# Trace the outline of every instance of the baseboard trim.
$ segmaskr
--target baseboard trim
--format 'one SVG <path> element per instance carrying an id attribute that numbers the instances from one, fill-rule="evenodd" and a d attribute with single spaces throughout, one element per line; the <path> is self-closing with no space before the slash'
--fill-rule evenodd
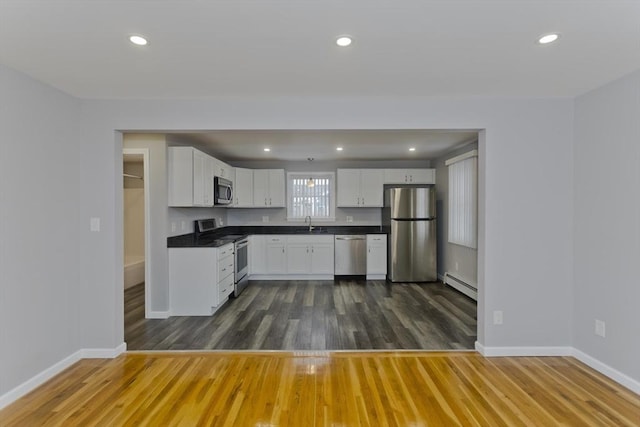
<path id="1" fill-rule="evenodd" d="M 299 274 L 259 274 L 254 274 L 249 277 L 249 280 L 261 280 L 265 281 L 280 280 L 299 280 L 303 281 L 308 280 L 334 280 L 334 274 L 315 274 L 311 275 Z"/>
<path id="2" fill-rule="evenodd" d="M 485 357 L 515 357 L 538 356 L 571 356 L 573 353 L 573 348 L 561 346 L 556 347 L 544 346 L 530 346 L 496 347 L 486 347 L 476 341 L 475 346 L 476 350 Z"/>
<path id="3" fill-rule="evenodd" d="M 366 280 L 386 280 L 386 274 L 369 274 L 367 275 L 366 276 Z"/>
<path id="4" fill-rule="evenodd" d="M 475 341 L 475 350 L 485 357 L 517 357 L 536 356 L 540 357 L 549 356 L 571 356 L 593 369 L 614 381 L 635 393 L 640 395 L 640 382 L 598 360 L 591 356 L 573 347 L 490 347 L 486 347 L 477 341 Z"/>
<path id="5" fill-rule="evenodd" d="M 81 358 L 85 359 L 108 358 L 114 358 L 118 356 L 126 351 L 126 343 L 122 342 L 118 347 L 111 349 L 107 348 L 99 349 L 101 348 L 91 349 L 81 349 Z"/>
<path id="6" fill-rule="evenodd" d="M 0 409 L 2 409 L 41 385 L 81 359 L 82 357 L 82 350 L 79 350 L 58 362 L 21 384 L 17 386 L 0 397 Z"/>
<path id="7" fill-rule="evenodd" d="M 4 394 L 0 396 L 0 409 L 4 408 L 35 389 L 77 362 L 86 358 L 115 358 L 126 350 L 126 343 L 122 343 L 118 347 L 111 349 L 81 349 L 77 351 L 51 366 Z"/>
<path id="8" fill-rule="evenodd" d="M 170 317 L 170 312 L 168 311 L 150 311 L 146 317 L 146 318 L 151 319 L 166 319 Z"/>
<path id="9" fill-rule="evenodd" d="M 635 393 L 640 395 L 640 382 L 613 368 L 585 353 L 573 347 L 573 352 L 572 356 L 581 362 L 632 391 Z"/>

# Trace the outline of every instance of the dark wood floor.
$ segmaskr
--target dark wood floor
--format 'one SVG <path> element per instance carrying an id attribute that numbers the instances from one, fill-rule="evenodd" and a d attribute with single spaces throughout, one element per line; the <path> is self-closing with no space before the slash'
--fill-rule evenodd
<path id="1" fill-rule="evenodd" d="M 354 350 L 377 349 L 416 349 L 431 350 L 454 349 L 472 349 L 476 338 L 476 302 L 441 283 L 413 284 L 391 284 L 384 281 L 339 280 L 335 281 L 252 281 L 239 298 L 229 301 L 211 317 L 173 317 L 161 320 L 144 318 L 144 284 L 125 290 L 125 339 L 129 350 L 245 349 L 258 350 Z"/>

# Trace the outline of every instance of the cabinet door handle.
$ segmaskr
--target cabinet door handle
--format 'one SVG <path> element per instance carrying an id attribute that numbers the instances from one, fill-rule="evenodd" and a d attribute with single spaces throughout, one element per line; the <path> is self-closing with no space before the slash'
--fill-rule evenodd
<path id="1" fill-rule="evenodd" d="M 269 198 L 269 205 L 272 205 L 272 200 L 273 199 Z"/>
<path id="2" fill-rule="evenodd" d="M 282 252 L 283 253 L 285 253 L 285 249 L 283 247 Z"/>
<path id="3" fill-rule="evenodd" d="M 266 207 L 267 204 L 267 199 L 266 197 L 264 203 Z"/>
<path id="4" fill-rule="evenodd" d="M 307 247 L 306 250 L 307 253 L 309 253 L 309 247 Z"/>
<path id="5" fill-rule="evenodd" d="M 366 204 L 365 203 L 365 200 L 363 196 L 362 198 L 362 205 Z"/>
<path id="6" fill-rule="evenodd" d="M 314 253 L 314 248 L 312 245 L 311 252 Z"/>
<path id="7" fill-rule="evenodd" d="M 405 177 L 405 182 L 408 182 L 408 179 L 406 174 Z"/>

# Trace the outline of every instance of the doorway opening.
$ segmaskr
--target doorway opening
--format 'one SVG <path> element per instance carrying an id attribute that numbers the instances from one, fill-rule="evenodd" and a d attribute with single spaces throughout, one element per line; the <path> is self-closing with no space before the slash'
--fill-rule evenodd
<path id="1" fill-rule="evenodd" d="M 139 306 L 144 309 L 144 317 L 148 317 L 150 308 L 147 304 L 150 286 L 149 233 L 149 198 L 148 149 L 123 149 L 123 215 L 124 267 L 123 271 L 124 277 L 124 291 L 130 300 L 134 292 L 142 302 Z M 128 313 L 133 316 L 138 313 Z"/>

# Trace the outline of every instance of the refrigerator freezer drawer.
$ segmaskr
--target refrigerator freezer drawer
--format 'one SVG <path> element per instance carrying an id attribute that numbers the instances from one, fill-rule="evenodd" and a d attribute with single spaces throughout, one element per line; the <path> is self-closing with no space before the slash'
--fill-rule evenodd
<path id="1" fill-rule="evenodd" d="M 389 242 L 389 254 L 388 279 L 393 282 L 428 282 L 437 280 L 436 220 L 421 220 L 405 221 L 391 220 L 391 232 Z"/>

